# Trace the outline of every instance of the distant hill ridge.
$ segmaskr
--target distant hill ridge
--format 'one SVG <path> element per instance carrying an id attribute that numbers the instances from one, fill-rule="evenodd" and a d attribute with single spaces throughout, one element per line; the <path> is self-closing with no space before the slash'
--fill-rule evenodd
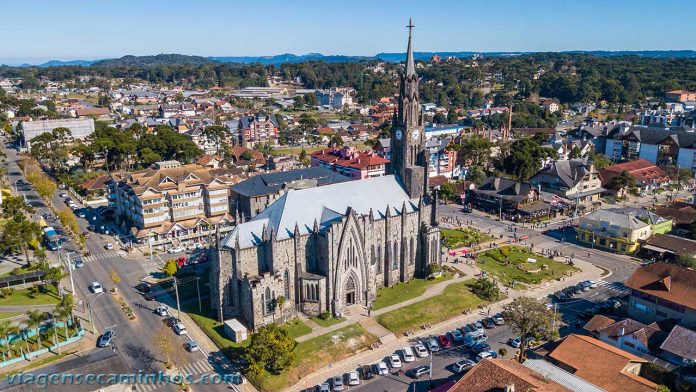
<path id="1" fill-rule="evenodd" d="M 169 65 L 180 65 L 184 64 L 199 65 L 215 63 L 237 63 L 244 64 L 259 63 L 265 65 L 277 65 L 285 63 L 298 63 L 308 61 L 343 62 L 350 62 L 376 60 L 391 62 L 399 62 L 404 60 L 406 53 L 379 53 L 373 56 L 326 55 L 318 53 L 312 53 L 301 55 L 287 53 L 271 56 L 214 56 L 208 57 L 177 54 L 163 54 L 143 56 L 126 55 L 120 58 L 93 60 L 71 60 L 67 61 L 53 60 L 37 65 L 41 67 L 64 66 L 146 66 Z M 633 51 L 591 51 L 579 50 L 575 51 L 564 51 L 558 53 L 583 54 L 601 57 L 636 56 L 654 58 L 696 58 L 696 50 L 655 50 Z M 443 57 L 469 58 L 474 55 L 478 54 L 488 57 L 512 56 L 536 53 L 539 52 L 481 52 L 461 51 L 459 52 L 414 52 L 414 57 L 418 60 L 427 60 L 436 54 Z M 27 63 L 20 66 L 33 66 Z"/>

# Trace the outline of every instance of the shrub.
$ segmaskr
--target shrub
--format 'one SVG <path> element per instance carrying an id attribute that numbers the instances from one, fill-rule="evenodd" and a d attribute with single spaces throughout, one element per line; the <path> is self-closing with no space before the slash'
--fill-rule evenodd
<path id="1" fill-rule="evenodd" d="M 505 348 L 500 348 L 498 351 L 499 356 L 501 357 L 505 357 L 507 354 L 507 349 Z"/>
<path id="2" fill-rule="evenodd" d="M 323 320 L 329 320 L 332 316 L 332 314 L 328 311 L 323 311 L 318 317 Z"/>

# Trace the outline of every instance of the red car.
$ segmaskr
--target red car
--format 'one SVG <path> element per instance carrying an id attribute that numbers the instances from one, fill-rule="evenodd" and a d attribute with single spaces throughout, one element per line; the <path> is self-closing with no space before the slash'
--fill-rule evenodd
<path id="1" fill-rule="evenodd" d="M 440 346 L 444 348 L 447 347 L 451 347 L 452 345 L 452 343 L 448 336 L 444 335 L 440 335 L 438 338 L 438 342 Z"/>

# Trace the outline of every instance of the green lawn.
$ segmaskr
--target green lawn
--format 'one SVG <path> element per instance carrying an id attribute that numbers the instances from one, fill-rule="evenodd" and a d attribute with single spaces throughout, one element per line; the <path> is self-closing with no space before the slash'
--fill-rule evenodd
<path id="1" fill-rule="evenodd" d="M 23 314 L 20 312 L 0 312 L 0 320 L 2 319 L 6 319 L 14 317 Z"/>
<path id="2" fill-rule="evenodd" d="M 555 261 L 535 253 L 526 248 L 515 246 L 507 246 L 494 249 L 478 254 L 477 261 L 478 267 L 485 271 L 490 275 L 495 277 L 506 286 L 511 286 L 513 282 L 517 283 L 536 284 L 546 281 L 553 280 L 559 277 L 568 275 L 569 273 L 579 271 L 579 269 L 569 265 L 564 262 Z M 526 262 L 528 258 L 536 259 L 535 263 Z"/>
<path id="3" fill-rule="evenodd" d="M 305 324 L 305 323 L 298 319 L 294 319 L 287 322 L 283 325 L 288 331 L 291 337 L 294 339 L 312 332 L 312 329 Z"/>
<path id="4" fill-rule="evenodd" d="M 313 317 L 310 319 L 322 327 L 328 327 L 337 324 L 346 320 L 345 318 L 338 318 L 331 317 L 327 319 L 323 319 L 319 317 Z"/>
<path id="5" fill-rule="evenodd" d="M 230 358 L 237 358 L 243 354 L 244 348 L 250 343 L 249 339 L 239 343 L 235 342 L 227 336 L 224 330 L 224 324 L 219 322 L 213 317 L 208 300 L 203 303 L 202 313 L 198 311 L 198 305 L 192 303 L 184 306 L 182 310 L 186 312 L 193 320 L 209 337 L 214 343 L 218 347 Z"/>
<path id="6" fill-rule="evenodd" d="M 397 335 L 409 329 L 416 329 L 420 326 L 426 323 L 434 324 L 461 314 L 465 310 L 469 310 L 483 305 L 488 302 L 481 299 L 469 291 L 468 285 L 475 280 L 469 280 L 464 282 L 453 283 L 447 286 L 441 294 L 413 304 L 377 316 L 376 320 L 382 325 Z M 504 299 L 503 295 L 500 299 Z"/>
<path id="7" fill-rule="evenodd" d="M 447 274 L 439 278 L 430 280 L 422 279 L 413 279 L 407 282 L 402 282 L 390 287 L 386 287 L 378 290 L 376 299 L 372 305 L 372 310 L 378 310 L 419 296 L 423 294 L 429 286 L 451 279 L 453 275 Z"/>
<path id="8" fill-rule="evenodd" d="M 295 384 L 307 375 L 331 362 L 337 362 L 367 348 L 372 343 L 378 339 L 357 323 L 297 344 L 294 350 L 295 360 L 292 367 L 278 375 L 273 375 L 266 372 L 259 374 L 247 374 L 249 380 L 259 389 L 265 391 L 278 391 Z"/>
<path id="9" fill-rule="evenodd" d="M 441 229 L 441 232 L 444 244 L 447 248 L 453 249 L 466 246 L 470 246 L 475 243 L 481 243 L 489 241 L 493 239 L 492 236 L 482 233 L 476 229 L 464 227 L 460 229 Z"/>
<path id="10" fill-rule="evenodd" d="M 23 289 L 15 290 L 13 294 L 5 298 L 0 298 L 0 306 L 23 306 L 47 304 L 57 304 L 60 300 L 56 287 L 52 285 L 46 285 L 45 291 L 39 291 L 38 285 L 33 292 L 31 289 Z"/>

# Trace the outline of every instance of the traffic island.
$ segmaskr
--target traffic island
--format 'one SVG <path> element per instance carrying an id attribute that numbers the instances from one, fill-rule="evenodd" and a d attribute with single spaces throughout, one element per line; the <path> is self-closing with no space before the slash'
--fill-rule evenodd
<path id="1" fill-rule="evenodd" d="M 136 317 L 131 307 L 119 296 L 114 293 L 114 297 L 119 305 L 119 306 L 129 320 L 134 320 L 137 318 Z"/>

